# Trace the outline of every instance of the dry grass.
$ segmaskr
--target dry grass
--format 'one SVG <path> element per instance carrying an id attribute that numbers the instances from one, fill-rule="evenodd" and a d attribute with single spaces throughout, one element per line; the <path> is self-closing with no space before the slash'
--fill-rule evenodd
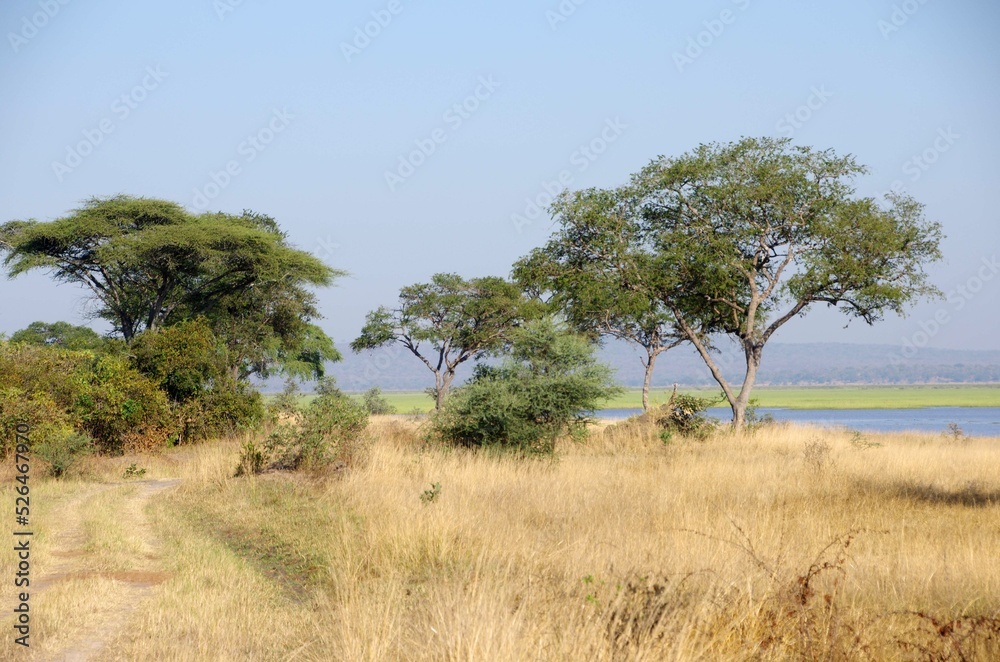
<path id="1" fill-rule="evenodd" d="M 374 424 L 375 441 L 365 466 L 336 477 L 270 475 L 233 479 L 240 446 L 236 441 L 182 449 L 149 463 L 151 477 L 183 478 L 181 487 L 154 500 L 146 515 L 162 540 L 162 569 L 169 576 L 106 651 L 108 659 L 413 660 L 913 659 L 996 659 L 1000 654 L 1000 525 L 1000 447 L 995 439 L 948 440 L 920 435 L 855 435 L 800 427 L 773 427 L 748 437 L 662 443 L 654 433 L 627 427 L 595 432 L 585 445 L 563 445 L 554 461 L 516 461 L 425 446 L 413 422 L 385 419 Z M 39 502 L 53 504 L 94 487 L 84 480 L 38 487 Z M 94 530 L 113 570 L 131 549 L 129 539 Z M 94 524 L 114 528 L 106 518 L 126 487 L 95 496 Z M 85 592 L 36 606 L 55 615 L 82 608 Z M 435 496 L 421 498 L 435 482 L 441 485 Z"/>

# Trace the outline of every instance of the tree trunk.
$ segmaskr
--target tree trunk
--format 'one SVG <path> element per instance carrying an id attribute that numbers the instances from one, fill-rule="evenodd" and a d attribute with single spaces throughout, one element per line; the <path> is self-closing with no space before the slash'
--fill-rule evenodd
<path id="1" fill-rule="evenodd" d="M 645 372 L 642 393 L 642 407 L 644 411 L 648 411 L 649 407 L 649 397 L 651 380 L 655 363 L 657 357 L 657 353 L 649 352 L 647 360 L 645 363 Z"/>
<path id="2" fill-rule="evenodd" d="M 451 371 L 435 372 L 436 382 L 435 391 L 436 400 L 435 405 L 435 410 L 440 410 L 444 403 L 451 384 L 454 378 L 454 372 Z"/>
<path id="3" fill-rule="evenodd" d="M 739 431 L 745 429 L 747 422 L 746 417 L 752 391 L 755 384 L 762 355 L 762 347 L 748 343 L 745 347 L 746 363 L 746 373 L 740 393 L 731 403 L 733 414 L 732 426 L 734 430 Z"/>

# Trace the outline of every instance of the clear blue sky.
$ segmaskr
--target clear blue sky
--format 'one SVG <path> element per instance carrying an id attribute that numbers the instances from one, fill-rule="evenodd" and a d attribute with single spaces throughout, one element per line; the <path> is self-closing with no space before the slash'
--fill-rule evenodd
<path id="1" fill-rule="evenodd" d="M 514 260 L 545 241 L 552 227 L 545 217 L 517 228 L 512 220 L 565 171 L 571 187 L 615 186 L 658 154 L 681 154 L 701 142 L 733 140 L 746 135 L 791 135 L 798 143 L 850 153 L 873 169 L 860 190 L 876 195 L 896 183 L 921 200 L 946 229 L 945 262 L 932 271 L 941 289 L 972 288 L 945 301 L 920 305 L 909 318 L 866 328 L 820 310 L 787 326 L 779 340 L 900 343 L 907 337 L 934 347 L 1000 349 L 1000 274 L 979 265 L 1000 253 L 996 190 L 1000 177 L 1000 45 L 1000 6 L 985 0 L 849 0 L 838 3 L 794 3 L 753 0 L 685 2 L 566 0 L 564 17 L 558 1 L 492 3 L 387 1 L 268 3 L 258 0 L 178 0 L 164 4 L 116 0 L 11 0 L 0 9 L 0 77 L 4 92 L 0 108 L 0 220 L 58 218 L 88 196 L 130 193 L 232 212 L 250 208 L 276 217 L 295 243 L 352 274 L 320 295 L 325 327 L 340 343 L 354 338 L 368 309 L 392 302 L 400 286 L 426 279 L 436 271 L 506 275 Z M 37 319 L 86 321 L 85 291 L 38 274 L 0 282 L 0 332 L 10 333 Z M 401 182 L 388 185 L 385 175 L 416 147 L 416 140 L 435 150 Z M 375 11 L 386 26 L 368 25 L 375 38 L 352 45 Z M 234 174 L 217 189 L 211 177 L 232 161 Z M 928 321 L 943 312 L 948 319 L 937 329 Z M 453 109 L 478 91 L 465 110 Z M 598 154 L 578 151 L 593 142 Z M 924 153 L 933 164 L 911 161 Z"/>

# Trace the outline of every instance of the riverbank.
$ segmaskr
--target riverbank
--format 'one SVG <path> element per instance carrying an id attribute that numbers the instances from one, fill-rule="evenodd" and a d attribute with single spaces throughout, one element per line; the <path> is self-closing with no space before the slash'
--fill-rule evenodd
<path id="1" fill-rule="evenodd" d="M 758 387 L 753 391 L 758 407 L 773 408 L 829 410 L 866 409 L 911 409 L 933 407 L 1000 407 L 1000 385 L 928 385 L 924 386 L 876 386 Z M 409 413 L 418 410 L 425 412 L 433 408 L 433 399 L 424 392 L 386 392 L 384 397 L 401 413 Z M 641 407 L 641 391 L 633 389 L 603 404 L 601 409 L 629 409 Z M 717 389 L 682 389 L 682 392 L 707 398 L 719 398 L 721 404 L 721 391 Z M 671 394 L 669 390 L 655 389 L 650 399 L 654 405 L 666 402 Z"/>

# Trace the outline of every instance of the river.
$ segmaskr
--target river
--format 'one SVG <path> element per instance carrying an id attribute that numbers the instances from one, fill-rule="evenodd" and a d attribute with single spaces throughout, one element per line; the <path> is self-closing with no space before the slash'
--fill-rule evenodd
<path id="1" fill-rule="evenodd" d="M 918 431 L 922 432 L 945 433 L 951 423 L 956 423 L 966 435 L 977 436 L 1000 437 L 1000 408 L 937 407 L 914 409 L 869 409 L 823 410 L 770 408 L 758 408 L 758 415 L 770 414 L 776 421 L 785 421 L 829 427 L 841 427 L 854 430 L 876 432 Z M 641 409 L 606 409 L 595 412 L 596 418 L 613 419 L 624 419 L 641 413 Z M 710 415 L 722 421 L 730 420 L 732 412 L 724 406 L 708 409 Z"/>

